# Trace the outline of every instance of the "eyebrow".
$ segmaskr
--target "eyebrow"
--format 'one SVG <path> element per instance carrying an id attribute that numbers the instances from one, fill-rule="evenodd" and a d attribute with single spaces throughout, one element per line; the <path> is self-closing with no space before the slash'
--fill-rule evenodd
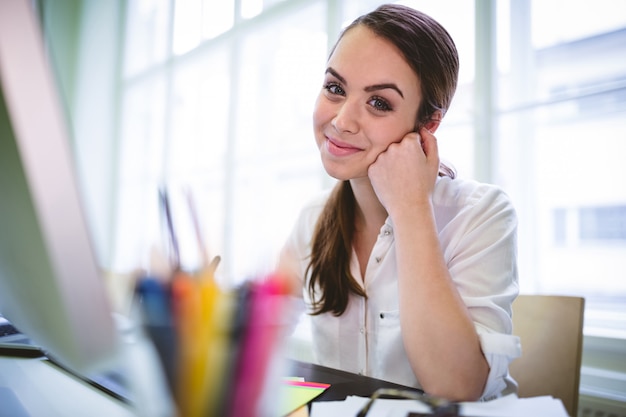
<path id="1" fill-rule="evenodd" d="M 404 97 L 402 92 L 396 84 L 392 83 L 383 83 L 381 84 L 377 84 L 365 87 L 365 92 L 370 92 L 377 91 L 385 89 L 392 89 L 396 91 L 403 99 Z M 331 67 L 326 68 L 326 73 L 329 73 L 339 80 L 342 83 L 347 85 L 346 79 L 342 76 L 335 70 Z"/>

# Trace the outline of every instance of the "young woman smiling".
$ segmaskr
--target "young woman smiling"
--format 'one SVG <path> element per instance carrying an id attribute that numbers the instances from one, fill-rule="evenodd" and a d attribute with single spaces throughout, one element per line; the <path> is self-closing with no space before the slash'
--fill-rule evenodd
<path id="1" fill-rule="evenodd" d="M 455 92 L 459 65 L 456 48 L 447 31 L 429 16 L 402 5 L 384 5 L 357 19 L 343 31 L 329 57 L 323 83 L 313 114 L 314 134 L 324 168 L 338 182 L 334 188 L 305 206 L 281 255 L 279 269 L 293 281 L 298 294 L 303 297 L 312 319 L 314 355 L 320 364 L 420 388 L 431 394 L 454 400 L 490 399 L 515 390 L 515 384 L 508 375 L 508 363 L 520 354 L 519 340 L 511 334 L 511 304 L 518 293 L 516 259 L 516 214 L 506 195 L 495 186 L 457 178 L 452 170 L 440 163 L 435 134 Z"/>

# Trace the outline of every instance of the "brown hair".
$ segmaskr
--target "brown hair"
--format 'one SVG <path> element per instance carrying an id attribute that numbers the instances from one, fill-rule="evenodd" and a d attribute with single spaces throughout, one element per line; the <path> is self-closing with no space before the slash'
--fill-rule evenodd
<path id="1" fill-rule="evenodd" d="M 368 28 L 397 47 L 420 80 L 422 101 L 416 115 L 416 130 L 429 121 L 436 112 L 441 112 L 442 118 L 448 108 L 456 90 L 459 65 L 457 50 L 453 41 L 448 32 L 436 21 L 423 13 L 405 6 L 388 4 L 380 6 L 375 10 L 356 19 L 343 31 L 337 42 L 352 28 L 362 25 Z M 306 272 L 311 274 L 308 290 L 313 301 L 313 314 L 331 312 L 338 317 L 347 309 L 350 293 L 365 297 L 365 293 L 350 272 L 350 260 L 354 230 L 354 222 L 355 198 L 349 181 L 342 181 L 335 186 L 317 222 L 312 241 L 311 258 Z M 455 178 L 455 171 L 441 163 L 439 175 Z"/>

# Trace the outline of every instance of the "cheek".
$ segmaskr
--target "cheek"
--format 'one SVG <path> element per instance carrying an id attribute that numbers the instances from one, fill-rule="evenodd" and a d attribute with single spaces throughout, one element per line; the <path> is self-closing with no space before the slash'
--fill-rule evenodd
<path id="1" fill-rule="evenodd" d="M 368 136 L 372 144 L 378 148 L 385 149 L 392 143 L 401 141 L 402 139 L 409 131 L 406 127 L 397 122 L 393 123 L 379 123 L 370 125 Z"/>
<path id="2" fill-rule="evenodd" d="M 321 92 L 315 103 L 313 111 L 313 122 L 315 128 L 321 128 L 324 124 L 329 123 L 332 119 L 333 115 L 332 111 L 332 107 L 328 102 Z"/>
<path id="3" fill-rule="evenodd" d="M 386 118 L 381 122 L 373 124 L 370 131 L 372 141 L 386 148 L 390 143 L 399 142 L 409 133 L 415 131 L 415 119 L 408 114 L 404 114 L 391 118 Z"/>

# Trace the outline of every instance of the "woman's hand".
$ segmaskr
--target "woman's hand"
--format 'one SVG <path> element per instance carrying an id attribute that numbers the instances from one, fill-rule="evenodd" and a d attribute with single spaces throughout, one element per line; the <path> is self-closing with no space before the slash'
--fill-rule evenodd
<path id="1" fill-rule="evenodd" d="M 413 132 L 407 134 L 398 142 L 392 143 L 385 151 L 381 153 L 368 169 L 368 175 L 378 198 L 392 218 L 394 213 L 400 210 L 411 209 L 424 204 L 429 204 L 439 170 L 439 158 L 436 137 L 424 127 L 419 133 Z"/>

